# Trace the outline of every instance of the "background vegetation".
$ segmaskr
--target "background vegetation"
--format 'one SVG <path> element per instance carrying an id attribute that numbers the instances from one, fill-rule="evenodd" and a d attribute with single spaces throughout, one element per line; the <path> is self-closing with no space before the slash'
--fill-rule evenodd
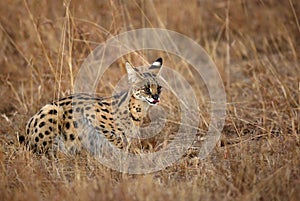
<path id="1" fill-rule="evenodd" d="M 300 200 L 300 69 L 299 65 L 300 41 L 300 29 L 299 22 L 300 4 L 294 0 L 255 0 L 251 1 L 241 0 L 155 1 L 121 1 L 75 0 L 70 2 L 66 1 L 37 1 L 8 0 L 0 2 L 0 98 L 0 200 L 200 200 Z M 215 62 L 223 79 L 228 99 L 226 124 L 223 131 L 222 140 L 207 159 L 187 158 L 162 171 L 146 175 L 129 175 L 116 172 L 103 167 L 93 157 L 81 155 L 76 157 L 61 156 L 56 160 L 50 160 L 46 157 L 33 154 L 18 143 L 17 136 L 24 131 L 26 122 L 40 107 L 49 102 L 72 92 L 74 80 L 82 62 L 93 48 L 112 36 L 125 31 L 145 27 L 158 27 L 170 29 L 186 35 L 202 45 Z M 116 83 L 119 77 L 115 74 L 125 74 L 124 66 L 117 66 L 105 74 L 106 83 Z M 129 57 L 134 63 L 136 54 Z M 137 58 L 142 55 L 137 52 Z"/>

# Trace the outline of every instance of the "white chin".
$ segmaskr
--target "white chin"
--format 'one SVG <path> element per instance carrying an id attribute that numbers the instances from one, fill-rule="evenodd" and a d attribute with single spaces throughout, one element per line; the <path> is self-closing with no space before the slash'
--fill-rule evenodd
<path id="1" fill-rule="evenodd" d="M 154 100 L 156 99 L 150 98 L 151 99 L 146 98 L 146 101 L 149 103 L 147 104 L 154 105 L 160 101 L 158 100 Z"/>

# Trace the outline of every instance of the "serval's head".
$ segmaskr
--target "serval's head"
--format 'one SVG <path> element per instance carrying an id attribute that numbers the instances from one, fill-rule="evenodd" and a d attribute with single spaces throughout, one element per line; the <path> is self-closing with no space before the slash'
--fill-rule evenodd
<path id="1" fill-rule="evenodd" d="M 148 71 L 142 73 L 138 69 L 133 67 L 127 62 L 126 65 L 126 69 L 128 74 L 128 78 L 130 83 L 131 84 L 132 94 L 136 99 L 144 101 L 151 105 L 154 105 L 160 101 L 161 86 L 159 83 L 157 76 L 162 66 L 162 60 L 163 59 L 159 58 L 148 68 Z"/>

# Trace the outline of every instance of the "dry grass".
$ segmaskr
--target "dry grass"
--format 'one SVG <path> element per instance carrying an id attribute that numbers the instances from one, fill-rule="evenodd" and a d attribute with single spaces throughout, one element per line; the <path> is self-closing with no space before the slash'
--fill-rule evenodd
<path id="1" fill-rule="evenodd" d="M 299 64 L 300 46 L 300 31 L 299 22 L 300 4 L 293 0 L 247 1 L 241 0 L 191 1 L 187 3 L 177 0 L 171 1 L 72 1 L 69 5 L 68 1 L 10 1 L 0 1 L 0 52 L 1 56 L 0 93 L 1 98 L 0 113 L 0 200 L 295 200 L 300 200 L 300 68 Z M 97 161 L 89 156 L 80 156 L 73 158 L 62 156 L 55 161 L 26 152 L 17 140 L 18 134 L 24 132 L 25 123 L 41 106 L 52 100 L 71 93 L 75 77 L 83 60 L 93 48 L 113 35 L 129 30 L 144 27 L 162 27 L 182 33 L 190 37 L 202 45 L 214 60 L 218 67 L 225 84 L 228 101 L 226 124 L 223 131 L 222 140 L 207 159 L 201 161 L 186 159 L 162 171 L 147 175 L 130 175 L 118 173 L 101 166 Z M 106 73 L 107 82 L 115 83 L 119 78 L 109 76 L 119 72 L 126 73 L 122 67 L 116 67 Z M 143 54 L 129 55 L 131 61 Z"/>

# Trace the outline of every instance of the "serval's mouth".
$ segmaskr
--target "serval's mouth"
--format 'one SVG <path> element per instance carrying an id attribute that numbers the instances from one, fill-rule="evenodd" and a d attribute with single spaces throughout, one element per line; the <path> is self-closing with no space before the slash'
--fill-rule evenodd
<path id="1" fill-rule="evenodd" d="M 151 105 L 155 105 L 155 104 L 160 102 L 159 98 L 157 99 L 150 98 L 146 98 L 147 102 Z"/>

